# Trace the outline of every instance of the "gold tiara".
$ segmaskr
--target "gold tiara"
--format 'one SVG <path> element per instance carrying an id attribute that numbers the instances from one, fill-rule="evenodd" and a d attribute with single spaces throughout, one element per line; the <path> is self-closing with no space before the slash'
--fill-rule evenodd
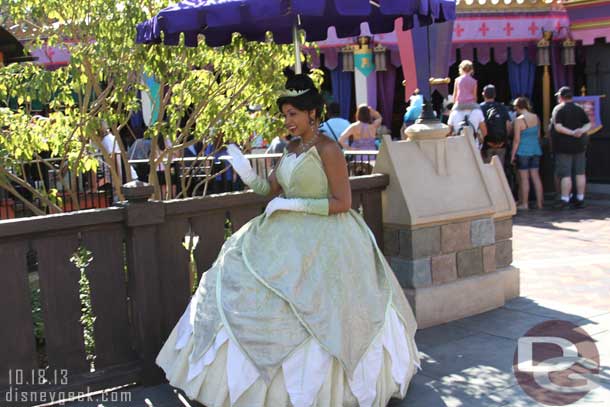
<path id="1" fill-rule="evenodd" d="M 281 91 L 280 97 L 295 97 L 300 96 L 308 92 L 310 89 L 301 90 L 291 89 L 287 89 L 282 92 Z"/>

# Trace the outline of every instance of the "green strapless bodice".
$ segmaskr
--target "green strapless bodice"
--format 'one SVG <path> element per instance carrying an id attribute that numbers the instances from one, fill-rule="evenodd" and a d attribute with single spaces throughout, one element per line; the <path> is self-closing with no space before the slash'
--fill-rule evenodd
<path id="1" fill-rule="evenodd" d="M 276 171 L 277 180 L 282 187 L 286 198 L 326 198 L 329 194 L 328 180 L 324 171 L 324 167 L 316 147 L 313 147 L 298 156 L 292 153 L 284 155 Z"/>

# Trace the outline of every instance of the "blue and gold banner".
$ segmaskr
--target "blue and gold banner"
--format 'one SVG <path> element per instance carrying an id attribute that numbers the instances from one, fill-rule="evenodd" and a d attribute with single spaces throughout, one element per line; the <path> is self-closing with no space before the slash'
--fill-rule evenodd
<path id="1" fill-rule="evenodd" d="M 375 71 L 375 67 L 374 62 L 373 55 L 372 51 L 364 52 L 360 52 L 356 51 L 354 54 L 354 64 L 355 68 L 359 70 L 364 76 L 368 76 L 370 74 Z"/>

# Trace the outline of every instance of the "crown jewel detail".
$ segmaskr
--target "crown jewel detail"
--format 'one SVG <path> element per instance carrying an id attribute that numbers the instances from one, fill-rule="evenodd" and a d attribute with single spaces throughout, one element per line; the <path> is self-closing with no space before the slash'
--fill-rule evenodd
<path id="1" fill-rule="evenodd" d="M 286 89 L 281 93 L 281 97 L 295 97 L 300 96 L 308 92 L 310 89 L 301 90 L 291 89 Z"/>

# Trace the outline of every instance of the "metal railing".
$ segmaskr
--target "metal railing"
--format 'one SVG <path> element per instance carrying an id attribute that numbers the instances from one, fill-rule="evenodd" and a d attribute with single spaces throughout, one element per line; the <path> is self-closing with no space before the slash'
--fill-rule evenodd
<path id="1" fill-rule="evenodd" d="M 82 209 L 103 208 L 111 206 L 116 200 L 111 179 L 105 170 L 105 164 L 101 164 L 97 170 L 79 174 L 76 178 L 76 191 L 72 192 L 70 188 L 71 170 L 61 167 L 61 159 L 46 159 L 31 161 L 23 165 L 32 169 L 24 178 L 31 187 L 42 192 L 57 190 L 52 202 L 66 212 Z M 157 176 L 166 196 L 177 199 L 193 196 L 210 195 L 244 190 L 246 187 L 230 165 L 229 155 L 218 156 L 174 158 L 170 165 L 170 180 L 171 188 L 167 187 L 164 173 L 159 172 Z M 368 175 L 372 172 L 378 151 L 374 150 L 359 151 L 349 150 L 344 152 L 350 176 Z M 7 219 L 33 216 L 32 211 L 22 202 L 7 191 L 0 188 L 0 219 Z M 258 175 L 266 177 L 279 162 L 282 154 L 246 154 Z M 53 209 L 22 186 L 14 184 L 15 189 L 30 202 L 45 213 L 54 213 Z M 150 161 L 146 159 L 128 160 L 141 181 L 148 182 Z"/>
<path id="2" fill-rule="evenodd" d="M 25 185 L 12 181 L 11 186 L 32 205 L 47 214 L 58 212 L 52 205 L 59 207 L 64 212 L 68 212 L 81 209 L 104 208 L 112 205 L 112 196 L 111 185 L 105 185 L 104 166 L 100 165 L 96 171 L 90 171 L 79 174 L 74 178 L 76 189 L 72 189 L 72 169 L 65 165 L 65 160 L 57 158 L 49 158 L 29 161 L 21 164 L 18 171 L 12 167 L 11 172 L 24 181 Z M 14 196 L 7 190 L 0 188 L 0 219 L 6 219 L 33 216 L 33 212 L 23 201 Z M 34 192 L 38 193 L 48 199 L 43 199 Z"/>

